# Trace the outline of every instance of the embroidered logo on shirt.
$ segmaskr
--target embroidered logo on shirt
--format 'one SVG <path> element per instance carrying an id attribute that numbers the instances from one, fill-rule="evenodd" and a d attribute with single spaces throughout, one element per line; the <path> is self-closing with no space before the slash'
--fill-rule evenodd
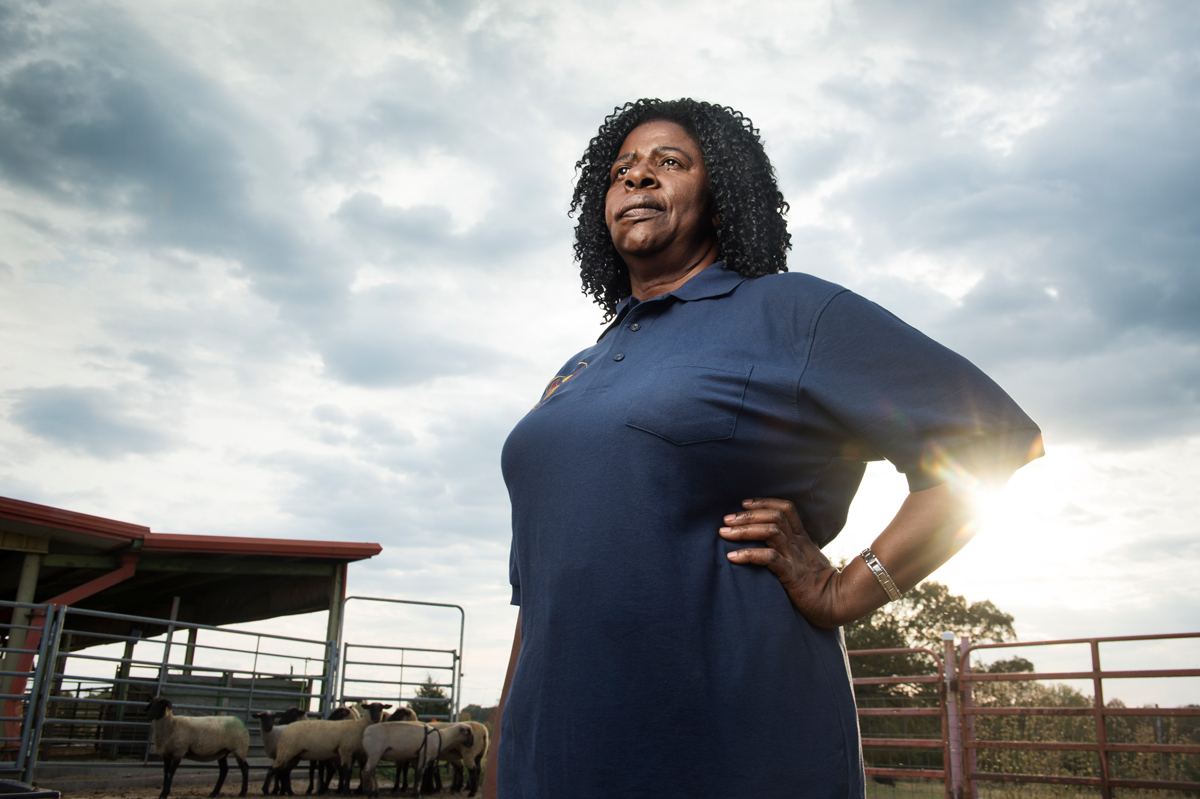
<path id="1" fill-rule="evenodd" d="M 558 375 L 547 384 L 541 399 L 534 407 L 535 409 L 544 405 L 555 391 L 566 382 L 580 373 L 588 364 L 585 362 L 579 362 L 575 368 L 570 374 L 564 375 Z"/>

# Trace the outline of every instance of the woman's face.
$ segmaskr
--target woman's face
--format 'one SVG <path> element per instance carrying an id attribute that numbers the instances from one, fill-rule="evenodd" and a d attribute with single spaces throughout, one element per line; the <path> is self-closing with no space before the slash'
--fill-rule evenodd
<path id="1" fill-rule="evenodd" d="M 659 120 L 641 124 L 626 137 L 610 170 L 610 184 L 606 198 L 606 222 L 616 249 L 627 262 L 651 257 L 668 249 L 685 257 L 695 248 L 703 248 L 715 235 L 714 217 L 710 204 L 707 174 L 699 145 L 684 128 L 674 122 Z"/>

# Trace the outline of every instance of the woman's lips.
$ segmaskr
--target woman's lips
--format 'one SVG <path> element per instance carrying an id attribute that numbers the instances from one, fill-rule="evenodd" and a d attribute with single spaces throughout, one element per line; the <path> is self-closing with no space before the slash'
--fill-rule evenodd
<path id="1" fill-rule="evenodd" d="M 664 210 L 659 202 L 654 198 L 648 195 L 633 195 L 620 205 L 616 218 L 647 218 L 659 214 Z"/>
<path id="2" fill-rule="evenodd" d="M 645 218 L 662 213 L 658 209 L 646 206 L 631 208 L 621 214 L 621 218 Z"/>

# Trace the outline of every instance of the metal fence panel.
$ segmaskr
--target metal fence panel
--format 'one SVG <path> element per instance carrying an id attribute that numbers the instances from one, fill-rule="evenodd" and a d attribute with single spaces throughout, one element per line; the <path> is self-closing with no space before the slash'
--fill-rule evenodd
<path id="1" fill-rule="evenodd" d="M 1076 785 L 1095 789 L 1103 799 L 1111 799 L 1115 788 L 1200 792 L 1200 706 L 1129 708 L 1115 698 L 1105 701 L 1105 680 L 1200 678 L 1200 668 L 1103 670 L 1100 645 L 1121 643 L 1200 640 L 1200 632 L 975 645 L 964 639 L 960 657 L 960 692 L 963 699 L 964 763 L 968 795 L 976 798 L 980 782 Z M 970 656 L 981 651 L 1052 646 L 1086 646 L 1090 668 L 1069 671 L 1039 672 L 980 673 L 971 671 Z M 1037 687 L 1047 680 L 1087 682 L 1091 688 L 1091 697 L 1069 688 Z M 1040 763 L 1040 774 L 1029 767 Z M 983 769 L 977 763 L 983 757 L 987 762 Z"/>

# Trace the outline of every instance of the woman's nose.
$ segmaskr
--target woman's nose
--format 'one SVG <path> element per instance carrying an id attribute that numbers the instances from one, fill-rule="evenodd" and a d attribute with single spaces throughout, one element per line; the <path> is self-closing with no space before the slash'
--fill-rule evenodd
<path id="1" fill-rule="evenodd" d="M 658 185 L 657 176 L 653 169 L 643 162 L 634 165 L 626 172 L 625 179 L 625 184 L 627 188 L 649 188 Z"/>

